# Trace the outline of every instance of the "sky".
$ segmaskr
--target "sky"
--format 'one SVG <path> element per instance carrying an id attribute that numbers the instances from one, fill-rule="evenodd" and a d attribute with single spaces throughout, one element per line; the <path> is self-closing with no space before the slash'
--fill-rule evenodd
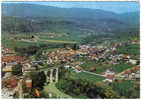
<path id="1" fill-rule="evenodd" d="M 109 11 L 116 12 L 114 13 L 119 13 L 132 12 L 139 11 L 139 2 L 132 2 L 134 1 L 130 2 L 126 2 L 128 1 L 124 2 L 123 1 L 121 2 L 106 2 L 108 1 L 104 2 L 93 1 L 85 2 L 87 1 L 83 2 L 85 1 L 78 2 L 74 1 L 76 2 L 64 2 L 62 1 L 58 2 L 60 1 L 56 2 L 49 2 L 51 1 L 45 2 L 26 2 L 28 1 L 24 2 L 24 3 L 36 4 L 45 5 L 58 7 L 67 8 L 74 8 L 72 7 L 83 8 L 98 9 Z M 18 2 L 13 2 L 16 3 L 20 3 Z M 7 2 L 10 3 L 12 2 Z M 22 3 L 23 3 L 23 2 L 19 2 Z"/>

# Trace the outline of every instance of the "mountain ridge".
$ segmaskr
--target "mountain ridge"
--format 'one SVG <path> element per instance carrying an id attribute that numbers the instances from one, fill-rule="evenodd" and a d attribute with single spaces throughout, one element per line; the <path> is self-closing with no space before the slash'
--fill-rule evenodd
<path id="1" fill-rule="evenodd" d="M 66 30 L 61 32 L 69 32 L 74 31 L 77 33 L 96 33 L 100 32 L 109 33 L 114 33 L 115 31 L 122 30 L 126 30 L 129 28 L 138 28 L 139 26 L 139 13 L 137 12 L 133 12 L 126 14 L 127 13 L 119 14 L 107 11 L 97 9 L 81 8 L 62 8 L 49 6 L 45 5 L 33 4 L 22 4 L 24 3 L 16 4 L 7 4 L 3 3 L 2 6 L 2 16 L 17 17 L 19 17 L 36 21 L 37 23 L 35 24 L 44 25 L 43 28 L 44 29 L 50 30 L 58 32 L 57 29 L 64 30 Z M 6 21 L 4 22 L 3 20 L 3 23 L 6 23 Z"/>

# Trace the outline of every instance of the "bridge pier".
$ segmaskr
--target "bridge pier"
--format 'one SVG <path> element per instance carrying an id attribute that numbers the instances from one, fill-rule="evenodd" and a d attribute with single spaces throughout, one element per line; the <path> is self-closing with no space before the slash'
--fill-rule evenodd
<path id="1" fill-rule="evenodd" d="M 53 81 L 58 82 L 58 77 L 59 73 L 58 75 L 59 71 L 58 72 L 59 68 L 52 68 L 54 69 L 50 69 L 45 71 L 44 72 L 46 76 L 46 82 L 52 83 L 55 82 Z M 55 74 L 54 75 L 54 73 L 55 73 Z M 49 76 L 48 77 L 48 75 L 49 75 Z"/>
<path id="2" fill-rule="evenodd" d="M 18 84 L 18 88 L 19 98 L 23 98 L 23 91 L 22 84 L 22 80 L 23 79 L 19 80 Z"/>
<path id="3" fill-rule="evenodd" d="M 46 76 L 46 82 L 48 82 L 48 71 L 44 71 L 44 72 Z"/>
<path id="4" fill-rule="evenodd" d="M 54 82 L 53 81 L 53 69 L 51 69 L 50 72 L 50 83 Z"/>
<path id="5" fill-rule="evenodd" d="M 56 77 L 55 81 L 58 82 L 58 68 L 56 68 Z"/>

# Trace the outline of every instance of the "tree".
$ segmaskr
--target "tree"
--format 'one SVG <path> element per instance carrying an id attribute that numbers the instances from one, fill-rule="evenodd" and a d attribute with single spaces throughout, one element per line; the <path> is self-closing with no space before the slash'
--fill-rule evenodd
<path id="1" fill-rule="evenodd" d="M 37 88 L 42 89 L 44 85 L 44 84 L 46 81 L 46 77 L 44 73 L 45 72 L 32 72 L 31 71 L 30 76 L 32 80 L 33 86 L 32 84 L 33 88 Z"/>
<path id="2" fill-rule="evenodd" d="M 110 88 L 107 88 L 104 94 L 105 94 L 106 98 L 119 98 L 120 97 L 118 93 L 114 91 Z"/>
<path id="3" fill-rule="evenodd" d="M 77 49 L 77 44 L 74 44 L 72 49 L 75 50 Z"/>
<path id="4" fill-rule="evenodd" d="M 31 38 L 33 39 L 34 38 L 33 34 Z"/>
<path id="5" fill-rule="evenodd" d="M 65 42 L 63 46 L 65 49 L 67 45 Z"/>
<path id="6" fill-rule="evenodd" d="M 32 65 L 32 67 L 33 67 L 37 70 L 38 70 L 38 66 L 36 65 Z"/>
<path id="7" fill-rule="evenodd" d="M 18 65 L 14 65 L 12 68 L 12 74 L 15 75 L 21 75 L 22 73 L 22 65 L 20 64 L 16 64 Z"/>
<path id="8" fill-rule="evenodd" d="M 138 81 L 134 84 L 134 88 L 135 90 L 139 90 L 140 88 L 140 82 Z"/>

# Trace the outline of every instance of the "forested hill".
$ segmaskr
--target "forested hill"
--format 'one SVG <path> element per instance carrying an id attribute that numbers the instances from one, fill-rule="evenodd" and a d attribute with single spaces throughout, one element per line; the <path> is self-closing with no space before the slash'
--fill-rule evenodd
<path id="1" fill-rule="evenodd" d="M 21 3 L 17 4 L 9 4 L 9 3 L 7 4 L 3 3 L 2 6 L 2 14 L 5 16 L 10 16 L 27 17 L 36 17 L 34 16 L 39 17 L 56 17 L 73 18 L 97 18 L 101 17 L 99 16 L 100 14 L 103 18 L 107 17 L 111 18 L 116 16 L 117 14 L 111 12 L 95 9 L 79 8 L 63 8 L 48 6 L 44 5 L 30 4 L 25 4 Z"/>
<path id="2" fill-rule="evenodd" d="M 139 12 L 133 12 L 126 14 L 119 14 L 107 11 L 95 9 L 79 8 L 61 8 L 49 6 L 33 4 L 29 4 L 19 3 L 20 4 L 14 3 L 2 3 L 2 27 L 3 31 L 9 30 L 10 32 L 14 31 L 13 29 L 16 25 L 16 31 L 21 32 L 35 32 L 40 31 L 55 32 L 59 33 L 63 32 L 67 32 L 77 34 L 75 33 L 82 34 L 86 34 L 90 33 L 93 34 L 97 34 L 104 33 L 104 34 L 117 32 L 118 30 L 123 31 L 124 31 L 130 28 L 139 28 Z M 12 23 L 16 21 L 16 24 Z M 8 20 L 10 21 L 5 21 Z"/>

